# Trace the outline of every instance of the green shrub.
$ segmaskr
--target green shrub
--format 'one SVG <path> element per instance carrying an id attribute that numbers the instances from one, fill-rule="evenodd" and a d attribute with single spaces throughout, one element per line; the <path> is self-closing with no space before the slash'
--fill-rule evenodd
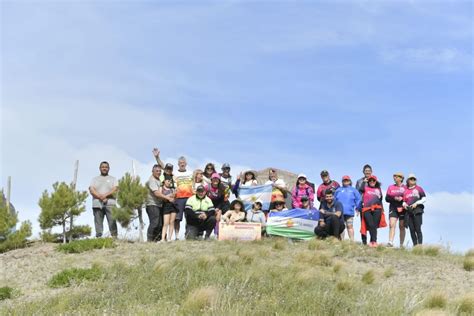
<path id="1" fill-rule="evenodd" d="M 336 285 L 336 289 L 339 291 L 343 292 L 348 291 L 352 289 L 353 285 L 351 282 L 347 281 L 339 281 Z"/>
<path id="2" fill-rule="evenodd" d="M 473 271 L 474 269 L 474 257 L 465 257 L 463 263 L 464 270 L 469 271 Z"/>
<path id="3" fill-rule="evenodd" d="M 103 270 L 99 266 L 95 265 L 88 269 L 75 268 L 69 269 L 64 270 L 56 274 L 52 277 L 48 283 L 49 286 L 53 288 L 68 287 L 72 285 L 73 283 L 78 284 L 82 283 L 84 281 L 92 281 L 99 280 L 103 274 Z"/>
<path id="4" fill-rule="evenodd" d="M 276 240 L 275 241 L 273 245 L 273 249 L 278 250 L 284 250 L 286 247 L 286 243 L 284 239 L 279 238 Z"/>
<path id="5" fill-rule="evenodd" d="M 384 272 L 384 276 L 387 278 L 389 278 L 393 276 L 394 274 L 394 269 L 391 267 L 387 268 Z"/>
<path id="6" fill-rule="evenodd" d="M 96 239 L 92 239 L 76 240 L 66 244 L 62 244 L 58 246 L 57 250 L 67 253 L 79 253 L 95 249 L 112 248 L 116 246 L 112 238 L 98 238 Z"/>
<path id="7" fill-rule="evenodd" d="M 416 255 L 420 255 L 433 256 L 438 256 L 440 252 L 440 247 L 438 246 L 429 246 L 417 245 L 412 249 L 412 253 Z"/>
<path id="8" fill-rule="evenodd" d="M 375 272 L 372 270 L 368 270 L 367 272 L 363 274 L 362 279 L 362 281 L 366 284 L 372 284 L 375 280 Z"/>
<path id="9" fill-rule="evenodd" d="M 445 307 L 447 303 L 447 300 L 444 294 L 440 293 L 433 293 L 426 299 L 425 303 L 425 307 L 432 309 L 439 308 L 441 309 Z"/>
<path id="10" fill-rule="evenodd" d="M 471 296 L 466 296 L 462 298 L 459 302 L 458 306 L 458 310 L 459 314 L 472 315 L 474 314 L 474 295 L 469 295 Z"/>
<path id="11" fill-rule="evenodd" d="M 27 246 L 27 238 L 31 236 L 31 223 L 28 221 L 26 221 L 21 224 L 20 229 L 14 232 L 7 235 L 6 239 L 0 242 L 0 253 L 20 248 L 23 248 Z"/>
<path id="12" fill-rule="evenodd" d="M 14 289 L 10 287 L 6 286 L 4 287 L 0 287 L 0 301 L 4 300 L 9 299 L 13 296 Z"/>

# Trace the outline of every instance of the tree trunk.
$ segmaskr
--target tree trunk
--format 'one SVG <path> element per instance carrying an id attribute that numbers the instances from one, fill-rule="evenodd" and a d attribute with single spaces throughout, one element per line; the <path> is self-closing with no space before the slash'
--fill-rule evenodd
<path id="1" fill-rule="evenodd" d="M 63 225 L 63 242 L 65 245 L 66 241 L 66 220 L 67 219 L 63 218 L 62 227 Z"/>
<path id="2" fill-rule="evenodd" d="M 139 242 L 144 242 L 143 233 L 143 228 L 144 226 L 142 212 L 141 206 L 138 210 L 137 208 L 138 213 L 139 223 Z"/>

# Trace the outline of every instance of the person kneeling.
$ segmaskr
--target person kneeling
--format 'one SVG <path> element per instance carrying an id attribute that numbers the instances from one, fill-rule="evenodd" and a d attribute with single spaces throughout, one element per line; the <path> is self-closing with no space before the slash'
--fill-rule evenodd
<path id="1" fill-rule="evenodd" d="M 209 239 L 211 233 L 214 228 L 216 223 L 215 210 L 212 202 L 210 198 L 206 196 L 206 188 L 203 186 L 199 186 L 196 190 L 196 194 L 190 197 L 187 201 L 185 211 L 187 225 L 186 226 L 186 239 L 197 239 L 205 231 L 205 239 Z"/>
<path id="2" fill-rule="evenodd" d="M 329 189 L 325 191 L 325 200 L 321 203 L 320 212 L 320 218 L 318 226 L 314 229 L 316 236 L 323 239 L 329 236 L 333 236 L 341 240 L 341 235 L 344 231 L 345 227 L 344 220 L 342 216 L 343 210 L 343 205 L 339 202 L 334 200 L 334 194 L 332 190 Z"/>

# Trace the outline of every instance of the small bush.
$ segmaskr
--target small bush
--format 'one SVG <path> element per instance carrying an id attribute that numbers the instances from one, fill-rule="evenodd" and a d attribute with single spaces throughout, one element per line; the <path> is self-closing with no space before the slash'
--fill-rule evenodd
<path id="1" fill-rule="evenodd" d="M 440 293 L 433 293 L 426 299 L 425 303 L 425 307 L 432 309 L 434 309 L 438 308 L 442 309 L 446 306 L 447 302 L 447 300 L 444 294 Z"/>
<path id="2" fill-rule="evenodd" d="M 372 270 L 368 270 L 367 272 L 363 274 L 362 279 L 362 281 L 366 284 L 372 284 L 375 280 L 375 272 Z"/>
<path id="3" fill-rule="evenodd" d="M 48 283 L 49 286 L 53 288 L 65 287 L 69 287 L 74 283 L 79 284 L 85 281 L 92 281 L 99 280 L 103 274 L 103 270 L 99 266 L 95 265 L 88 269 L 81 269 L 77 268 L 67 269 L 60 272 L 53 276 Z"/>
<path id="4" fill-rule="evenodd" d="M 467 257 L 474 257 L 474 249 L 471 249 L 467 251 L 465 255 Z"/>
<path id="5" fill-rule="evenodd" d="M 322 241 L 317 239 L 313 239 L 308 242 L 308 249 L 311 250 L 322 250 L 327 248 L 327 246 L 324 241 Z"/>
<path id="6" fill-rule="evenodd" d="M 459 301 L 458 308 L 458 312 L 459 314 L 472 315 L 474 314 L 474 295 L 470 295 L 463 298 Z"/>
<path id="7" fill-rule="evenodd" d="M 214 287 L 204 287 L 193 290 L 188 296 L 185 301 L 183 305 L 183 309 L 186 314 L 200 314 L 204 311 L 214 306 L 218 301 L 218 290 Z"/>
<path id="8" fill-rule="evenodd" d="M 76 240 L 66 244 L 59 245 L 57 249 L 60 251 L 67 253 L 80 253 L 91 250 L 95 249 L 112 248 L 116 246 L 112 238 L 98 238 L 95 239 Z"/>
<path id="9" fill-rule="evenodd" d="M 436 246 L 429 246 L 417 245 L 412 249 L 412 253 L 416 255 L 422 255 L 433 256 L 438 256 L 440 252 L 440 247 Z"/>
<path id="10" fill-rule="evenodd" d="M 465 257 L 463 263 L 464 270 L 469 271 L 473 271 L 474 269 L 474 257 Z"/>
<path id="11" fill-rule="evenodd" d="M 384 272 L 384 276 L 387 278 L 389 278 L 393 276 L 395 271 L 394 270 L 392 267 L 387 268 Z"/>
<path id="12" fill-rule="evenodd" d="M 31 236 L 31 223 L 28 221 L 21 223 L 20 229 L 12 233 L 7 235 L 6 239 L 0 242 L 0 254 L 7 251 L 27 247 L 27 238 Z"/>
<path id="13" fill-rule="evenodd" d="M 336 289 L 339 291 L 343 292 L 348 291 L 352 289 L 353 285 L 351 282 L 347 281 L 339 281 L 336 285 Z"/>
<path id="14" fill-rule="evenodd" d="M 334 264 L 333 268 L 333 272 L 336 273 L 340 272 L 342 269 L 344 265 L 344 264 L 340 262 L 336 262 L 338 263 Z"/>
<path id="15" fill-rule="evenodd" d="M 286 244 L 284 240 L 282 239 L 278 239 L 274 242 L 273 247 L 273 249 L 278 250 L 284 250 L 286 248 Z"/>
<path id="16" fill-rule="evenodd" d="M 10 287 L 6 286 L 4 287 L 0 287 L 0 301 L 4 300 L 9 299 L 13 296 L 14 289 Z"/>

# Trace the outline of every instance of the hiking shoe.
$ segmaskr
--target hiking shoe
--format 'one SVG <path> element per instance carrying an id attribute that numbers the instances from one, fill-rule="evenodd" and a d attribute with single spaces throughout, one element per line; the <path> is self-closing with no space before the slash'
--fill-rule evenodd
<path id="1" fill-rule="evenodd" d="M 393 245 L 394 247 L 393 242 L 389 241 L 387 245 L 387 247 L 393 247 Z"/>

